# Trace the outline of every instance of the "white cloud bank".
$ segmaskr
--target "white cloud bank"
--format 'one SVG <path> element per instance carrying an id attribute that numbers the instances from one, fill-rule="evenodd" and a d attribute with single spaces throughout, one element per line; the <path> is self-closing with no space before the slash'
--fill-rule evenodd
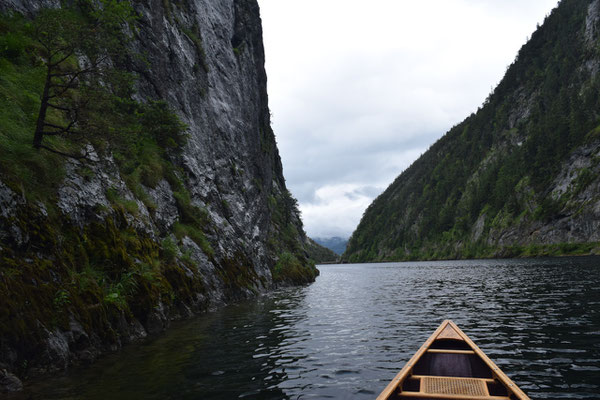
<path id="1" fill-rule="evenodd" d="M 289 188 L 299 201 L 306 230 L 311 237 L 349 236 L 358 223 L 365 208 L 399 174 L 451 127 L 475 111 L 502 77 L 506 68 L 514 59 L 521 45 L 556 4 L 556 0 L 434 0 L 426 1 L 382 0 L 259 0 L 263 22 L 270 103 L 275 131 Z"/>
<path id="2" fill-rule="evenodd" d="M 339 184 L 335 185 L 326 185 L 317 189 L 315 195 L 314 201 L 301 204 L 300 207 L 305 223 L 305 229 L 309 232 L 320 232 L 316 237 L 331 237 L 339 235 L 339 231 L 346 232 L 352 231 L 358 223 L 358 219 L 366 207 L 371 203 L 373 193 L 364 193 L 365 187 L 357 184 Z M 322 221 L 328 221 L 328 224 L 322 224 Z"/>

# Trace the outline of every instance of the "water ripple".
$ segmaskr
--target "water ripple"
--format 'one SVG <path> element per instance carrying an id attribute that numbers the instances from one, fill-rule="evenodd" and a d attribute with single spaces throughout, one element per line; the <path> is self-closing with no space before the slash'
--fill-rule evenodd
<path id="1" fill-rule="evenodd" d="M 254 301 L 226 308 L 193 321 L 176 326 L 160 338 L 107 357 L 88 369 L 72 371 L 49 382 L 40 382 L 27 388 L 27 399 L 232 399 L 372 399 L 380 392 L 443 319 L 452 319 L 514 380 L 534 399 L 598 399 L 600 391 L 600 258 L 566 258 L 541 260 L 493 260 L 320 266 L 321 274 L 316 283 L 308 287 L 285 289 Z"/>

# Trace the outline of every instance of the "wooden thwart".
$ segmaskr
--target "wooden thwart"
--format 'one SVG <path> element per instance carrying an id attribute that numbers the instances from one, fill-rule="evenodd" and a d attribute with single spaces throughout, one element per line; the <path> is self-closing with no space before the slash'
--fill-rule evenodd
<path id="1" fill-rule="evenodd" d="M 498 382 L 494 379 L 476 378 L 451 377 L 436 377 L 439 378 L 447 379 L 460 380 L 466 380 L 477 379 L 485 383 L 494 383 Z M 418 375 L 412 375 L 407 378 L 413 380 L 424 379 L 432 376 Z"/>
<path id="2" fill-rule="evenodd" d="M 441 349 L 429 349 L 428 348 L 427 353 L 434 353 L 453 354 L 477 354 L 472 350 L 461 350 Z"/>

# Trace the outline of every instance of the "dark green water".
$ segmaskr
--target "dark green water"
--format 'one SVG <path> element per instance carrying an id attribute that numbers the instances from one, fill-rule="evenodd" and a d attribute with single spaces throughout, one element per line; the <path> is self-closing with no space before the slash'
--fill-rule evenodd
<path id="1" fill-rule="evenodd" d="M 282 290 L 257 300 L 230 307 L 175 326 L 163 336 L 105 357 L 93 366 L 30 385 L 20 398 L 47 399 L 373 399 L 444 319 L 452 319 L 533 399 L 600 399 L 600 258 L 565 258 L 536 260 L 497 260 L 320 266 L 321 275 L 312 286 Z"/>

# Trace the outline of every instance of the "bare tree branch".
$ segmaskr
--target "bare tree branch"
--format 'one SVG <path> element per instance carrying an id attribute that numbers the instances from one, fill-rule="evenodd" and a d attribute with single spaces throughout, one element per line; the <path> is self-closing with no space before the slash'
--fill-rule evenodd
<path id="1" fill-rule="evenodd" d="M 55 67 L 59 65 L 65 61 L 74 54 L 74 49 L 70 49 L 70 51 L 64 56 L 60 60 L 53 63 L 51 59 L 53 56 L 62 52 L 63 51 L 58 51 L 54 53 L 54 55 L 51 55 L 49 61 L 48 65 L 51 67 Z"/>
<path id="2" fill-rule="evenodd" d="M 49 123 L 44 123 L 44 126 L 48 126 L 49 127 L 58 129 L 63 132 L 66 132 L 70 130 L 75 123 L 77 121 L 71 121 L 68 126 L 64 127 L 65 126 L 60 126 Z"/>
<path id="3" fill-rule="evenodd" d="M 63 134 L 65 132 L 59 131 L 43 131 L 42 134 L 46 136 L 55 136 Z"/>
<path id="4" fill-rule="evenodd" d="M 46 131 L 40 132 L 44 135 L 51 136 L 55 136 L 62 135 L 66 133 L 68 133 L 71 135 L 82 135 L 82 132 L 78 131 L 69 130 L 68 132 L 56 131 Z"/>
<path id="5" fill-rule="evenodd" d="M 44 149 L 53 153 L 57 154 L 74 159 L 79 160 L 85 159 L 86 160 L 91 161 L 89 160 L 87 150 L 86 153 L 82 155 L 78 155 L 67 153 L 48 147 L 44 145 L 40 145 L 39 148 Z"/>
<path id="6" fill-rule="evenodd" d="M 51 84 L 50 89 L 58 88 L 62 88 L 62 90 L 53 94 L 48 96 L 48 99 L 50 99 L 63 96 L 66 92 L 72 89 L 77 89 L 79 85 L 66 84 L 68 85 L 57 85 Z"/>
<path id="7" fill-rule="evenodd" d="M 59 106 L 48 102 L 47 105 L 52 108 L 63 111 L 68 112 L 70 111 L 70 109 L 66 107 Z"/>

